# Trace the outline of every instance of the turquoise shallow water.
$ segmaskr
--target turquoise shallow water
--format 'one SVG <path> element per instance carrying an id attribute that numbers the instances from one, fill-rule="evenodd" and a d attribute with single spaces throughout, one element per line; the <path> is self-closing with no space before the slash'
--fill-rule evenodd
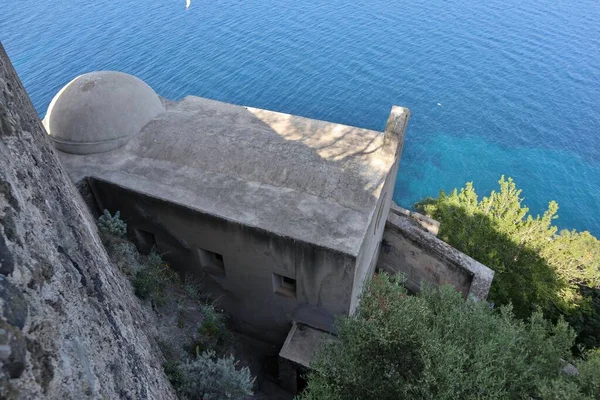
<path id="1" fill-rule="evenodd" d="M 38 0 L 34 2 L 0 0 L 0 36 L 40 114 L 44 113 L 54 94 L 76 75 L 93 70 L 110 69 L 133 73 L 148 82 L 160 95 L 175 99 L 191 94 L 374 129 L 382 129 L 392 103 L 410 107 L 412 114 L 394 200 L 407 207 L 420 198 L 474 180 L 481 193 L 494 188 L 501 173 L 512 176 L 524 190 L 525 201 L 534 212 L 542 212 L 550 199 L 559 201 L 559 226 L 589 230 L 600 236 L 600 3 L 596 0 L 565 1 L 499 0 L 396 1 L 370 0 L 278 0 L 192 0 L 188 11 L 183 0 L 95 0 Z"/>

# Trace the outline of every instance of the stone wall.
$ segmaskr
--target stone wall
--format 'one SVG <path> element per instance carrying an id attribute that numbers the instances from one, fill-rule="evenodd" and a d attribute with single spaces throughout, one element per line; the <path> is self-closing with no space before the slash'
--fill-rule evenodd
<path id="1" fill-rule="evenodd" d="M 61 165 L 33 107 L 4 50 L 0 44 L 0 393 L 0 398 L 37 399 L 116 399 L 170 399 L 175 397 L 161 367 L 161 361 L 152 345 L 153 329 L 133 294 L 130 284 L 109 260 L 98 236 L 94 221 Z"/>
<path id="2" fill-rule="evenodd" d="M 451 284 L 466 296 L 473 296 L 479 299 L 486 299 L 495 273 L 487 267 L 449 245 L 436 237 L 439 223 L 416 213 L 412 213 L 394 205 L 390 211 L 383 237 L 377 269 L 391 273 L 401 273 L 405 275 L 407 288 L 412 292 L 418 292 L 424 282 L 437 287 L 444 284 Z"/>

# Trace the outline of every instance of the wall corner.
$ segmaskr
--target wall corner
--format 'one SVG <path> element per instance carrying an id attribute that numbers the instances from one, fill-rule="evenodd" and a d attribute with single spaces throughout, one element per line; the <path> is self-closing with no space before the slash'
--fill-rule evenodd
<path id="1" fill-rule="evenodd" d="M 385 152 L 394 156 L 401 154 L 404 141 L 406 127 L 410 114 L 410 109 L 398 106 L 393 106 L 390 113 L 384 132 L 384 150 Z"/>

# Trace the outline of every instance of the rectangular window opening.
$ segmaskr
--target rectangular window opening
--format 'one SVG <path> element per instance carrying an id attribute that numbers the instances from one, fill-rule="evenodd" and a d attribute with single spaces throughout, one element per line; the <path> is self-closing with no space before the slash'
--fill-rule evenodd
<path id="1" fill-rule="evenodd" d="M 155 235 L 151 232 L 140 229 L 135 228 L 134 231 L 136 246 L 139 252 L 143 254 L 150 254 L 153 249 L 156 249 L 157 244 Z"/>
<path id="2" fill-rule="evenodd" d="M 203 249 L 197 247 L 197 252 L 199 261 L 201 268 L 210 274 L 215 275 L 219 275 L 224 276 L 225 274 L 224 260 L 223 255 Z"/>
<path id="3" fill-rule="evenodd" d="M 296 280 L 292 278 L 277 274 L 273 273 L 272 277 L 273 287 L 273 291 L 277 294 L 286 297 L 296 299 Z"/>

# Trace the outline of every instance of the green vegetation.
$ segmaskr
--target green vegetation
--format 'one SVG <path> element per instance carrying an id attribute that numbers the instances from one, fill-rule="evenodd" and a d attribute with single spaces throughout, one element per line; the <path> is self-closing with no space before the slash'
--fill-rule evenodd
<path id="1" fill-rule="evenodd" d="M 576 366 L 579 372 L 578 381 L 584 391 L 588 393 L 595 393 L 596 397 L 600 397 L 600 350 L 593 350 L 588 352 L 584 355 L 583 359 L 576 362 Z"/>
<path id="2" fill-rule="evenodd" d="M 237 363 L 232 355 L 221 358 L 217 357 L 214 351 L 210 350 L 197 355 L 197 357 L 184 363 L 179 365 L 179 372 L 181 379 L 180 392 L 185 398 L 207 400 L 238 399 L 243 399 L 252 394 L 252 388 L 254 381 L 247 367 L 237 368 Z"/>
<path id="3" fill-rule="evenodd" d="M 217 311 L 213 305 L 202 305 L 202 311 L 204 318 L 201 325 L 198 329 L 198 336 L 199 340 L 196 342 L 195 352 L 203 352 L 207 350 L 211 351 L 215 351 L 219 354 L 223 354 L 224 350 L 228 348 L 232 340 L 230 332 L 225 325 L 225 316 L 221 313 Z"/>
<path id="4" fill-rule="evenodd" d="M 204 400 L 217 399 L 244 399 L 251 395 L 254 381 L 248 367 L 238 368 L 238 363 L 232 353 L 232 335 L 225 325 L 225 315 L 215 309 L 214 305 L 198 303 L 202 316 L 202 321 L 188 342 L 174 349 L 172 344 L 162 343 L 163 353 L 167 360 L 163 365 L 164 371 L 180 398 Z"/>
<path id="5" fill-rule="evenodd" d="M 104 213 L 98 219 L 97 225 L 100 233 L 103 240 L 108 239 L 112 237 L 120 238 L 124 238 L 127 232 L 127 226 L 125 222 L 120 219 L 120 213 L 118 210 L 113 217 L 108 210 L 104 210 Z"/>
<path id="6" fill-rule="evenodd" d="M 165 301 L 165 293 L 170 284 L 178 283 L 178 275 L 162 260 L 161 256 L 153 250 L 146 258 L 145 266 L 136 271 L 132 282 L 135 294 L 142 299 L 149 299 L 156 305 L 162 305 Z"/>
<path id="7" fill-rule="evenodd" d="M 399 279 L 383 274 L 375 276 L 367 287 L 356 315 L 338 320 L 339 340 L 325 347 L 318 352 L 313 371 L 309 373 L 307 389 L 299 397 L 304 400 L 389 399 L 527 399 L 600 399 L 599 383 L 600 375 L 598 353 L 590 354 L 588 360 L 578 360 L 579 376 L 571 376 L 560 370 L 567 365 L 575 333 L 561 318 L 554 324 L 544 319 L 541 313 L 535 311 L 526 322 L 514 317 L 510 306 L 494 309 L 484 302 L 466 301 L 453 287 L 447 286 L 438 289 L 427 289 L 417 296 L 409 296 Z"/>
<path id="8" fill-rule="evenodd" d="M 543 215 L 533 217 L 522 203 L 521 192 L 512 180 L 501 177 L 499 190 L 480 200 L 471 182 L 461 189 L 452 191 L 449 195 L 442 192 L 438 198 L 422 200 L 416 207 L 441 223 L 439 237 L 453 246 L 493 269 L 495 274 L 489 298 L 492 302 L 502 305 L 511 303 L 518 318 L 527 318 L 540 306 L 546 317 L 556 320 L 562 315 L 579 334 L 578 342 L 589 347 L 600 347 L 600 241 L 587 232 L 565 231 L 559 232 L 552 222 L 557 216 L 558 204 L 552 201 Z"/>
<path id="9" fill-rule="evenodd" d="M 182 282 L 177 275 L 154 249 L 149 255 L 145 256 L 139 253 L 135 246 L 127 240 L 127 224 L 122 221 L 118 211 L 114 216 L 105 210 L 103 215 L 98 219 L 98 226 L 101 238 L 111 259 L 127 277 L 131 280 L 134 292 L 141 300 L 149 302 L 157 314 L 159 329 L 164 328 L 167 332 L 158 341 L 165 360 L 163 367 L 165 374 L 181 399 L 241 399 L 251 395 L 254 381 L 248 367 L 239 367 L 233 356 L 233 336 L 226 326 L 224 314 L 217 310 L 213 304 L 209 302 L 210 297 L 201 293 L 202 286 L 196 278 L 187 274 Z"/>

